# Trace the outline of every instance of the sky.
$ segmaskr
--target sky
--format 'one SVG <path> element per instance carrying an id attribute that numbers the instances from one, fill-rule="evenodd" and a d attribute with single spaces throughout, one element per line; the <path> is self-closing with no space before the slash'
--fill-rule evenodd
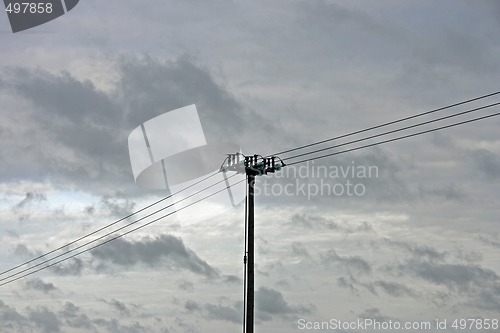
<path id="1" fill-rule="evenodd" d="M 168 111 L 195 104 L 210 142 L 237 144 L 243 153 L 267 155 L 498 91 L 500 6 L 495 0 L 395 1 L 257 0 L 115 1 L 82 0 L 73 10 L 55 20 L 22 32 L 12 34 L 7 16 L 0 13 L 0 269 L 4 271 L 113 222 L 164 197 L 166 192 L 142 188 L 134 181 L 128 149 L 128 135 L 141 124 Z M 499 117 L 494 117 L 465 125 L 284 168 L 280 173 L 258 177 L 256 187 L 255 332 L 376 332 L 375 327 L 332 327 L 338 323 L 365 320 L 416 324 L 414 332 L 432 331 L 423 325 L 446 322 L 442 332 L 452 332 L 454 320 L 478 318 L 480 323 L 500 321 L 500 158 Z M 242 330 L 243 290 L 244 204 L 218 212 L 200 204 L 185 209 L 183 218 L 174 214 L 72 259 L 0 287 L 0 332 L 236 332 Z M 412 124 L 500 101 L 500 96 L 495 96 L 405 124 Z M 498 107 L 463 116 L 462 120 L 498 112 Z M 366 136 L 362 134 L 320 146 L 326 147 Z M 300 151 L 278 155 L 286 160 Z M 307 329 L 326 322 L 321 331 Z M 136 219 L 117 222 L 116 228 Z M 219 151 L 221 164 L 227 151 Z"/>

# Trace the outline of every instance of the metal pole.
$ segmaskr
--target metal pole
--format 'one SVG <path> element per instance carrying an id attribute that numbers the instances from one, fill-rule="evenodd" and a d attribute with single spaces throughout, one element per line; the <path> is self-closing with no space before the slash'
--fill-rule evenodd
<path id="1" fill-rule="evenodd" d="M 246 333 L 253 333 L 254 315 L 254 196 L 255 174 L 251 171 L 247 171 L 248 185 L 248 225 L 247 238 L 248 250 L 247 273 L 247 289 L 246 312 Z"/>

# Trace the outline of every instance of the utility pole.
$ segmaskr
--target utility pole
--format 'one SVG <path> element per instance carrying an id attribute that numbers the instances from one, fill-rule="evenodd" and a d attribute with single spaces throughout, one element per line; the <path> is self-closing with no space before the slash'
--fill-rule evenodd
<path id="1" fill-rule="evenodd" d="M 254 217 L 255 177 L 272 173 L 281 169 L 285 165 L 282 160 L 275 156 L 267 157 L 262 157 L 261 155 L 245 156 L 239 152 L 235 154 L 228 154 L 227 160 L 227 165 L 222 167 L 220 171 L 235 171 L 239 173 L 245 173 L 247 178 L 246 218 L 245 229 L 245 252 L 244 256 L 245 274 L 245 280 L 246 286 L 244 286 L 245 294 L 244 298 L 245 304 L 244 317 L 244 333 L 253 333 L 254 321 L 254 251 Z M 276 159 L 280 159 L 280 163 L 276 163 Z M 244 159 L 239 158 L 244 156 Z"/>

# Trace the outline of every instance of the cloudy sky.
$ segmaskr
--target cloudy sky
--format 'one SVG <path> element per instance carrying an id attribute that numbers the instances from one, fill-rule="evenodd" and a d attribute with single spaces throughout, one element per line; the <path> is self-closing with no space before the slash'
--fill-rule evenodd
<path id="1" fill-rule="evenodd" d="M 270 154 L 498 91 L 500 4 L 496 0 L 464 1 L 370 1 L 282 0 L 266 1 L 194 0 L 178 1 L 82 0 L 70 13 L 38 27 L 13 35 L 6 15 L 0 15 L 0 266 L 2 272 L 106 225 L 163 197 L 166 193 L 139 188 L 134 181 L 127 146 L 128 135 L 145 121 L 174 109 L 195 104 L 212 142 L 232 142 L 249 154 Z M 367 319 L 383 322 L 431 322 L 448 320 L 447 332 L 456 318 L 500 319 L 500 157 L 499 118 L 495 117 L 463 126 L 304 164 L 258 179 L 256 205 L 256 332 L 304 332 L 299 323 Z M 197 223 L 183 223 L 175 214 L 70 260 L 0 287 L 0 332 L 241 332 L 242 312 L 244 206 L 240 206 L 212 215 L 209 209 L 185 209 Z M 427 120 L 500 101 L 500 97 L 493 97 L 422 119 Z M 498 107 L 465 116 L 461 120 L 498 112 Z M 0 275 L 3 282 L 23 268 Z M 348 196 L 348 182 L 359 191 Z M 118 221 L 116 228 L 134 220 Z M 220 162 L 228 151 L 220 151 Z"/>

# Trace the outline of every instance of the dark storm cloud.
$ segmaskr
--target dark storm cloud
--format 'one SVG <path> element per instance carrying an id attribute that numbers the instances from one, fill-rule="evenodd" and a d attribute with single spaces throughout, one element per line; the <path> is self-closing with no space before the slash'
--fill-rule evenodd
<path id="1" fill-rule="evenodd" d="M 19 157 L 0 164 L 4 181 L 16 179 L 42 180 L 50 177 L 56 184 L 74 184 L 80 187 L 103 193 L 115 192 L 128 187 L 135 188 L 129 161 L 127 141 L 129 133 L 143 122 L 173 109 L 196 103 L 208 141 L 218 142 L 222 140 L 229 142 L 238 142 L 243 132 L 254 130 L 261 131 L 262 126 L 257 127 L 258 116 L 242 107 L 224 87 L 216 83 L 211 73 L 185 56 L 176 61 L 162 62 L 146 57 L 142 59 L 129 57 L 117 59 L 115 63 L 120 77 L 112 93 L 101 91 L 89 81 L 82 81 L 65 72 L 54 74 L 41 69 L 15 68 L 3 69 L 0 93 L 11 97 L 15 96 L 31 106 L 17 110 L 3 109 L 8 120 L 16 113 L 16 119 L 8 123 L 14 125 L 0 132 L 0 148 L 6 153 L 11 152 Z M 221 162 L 226 152 L 221 152 Z"/>
<path id="2" fill-rule="evenodd" d="M 215 83 L 214 79 L 208 70 L 196 65 L 189 57 L 183 57 L 173 62 L 161 63 L 147 57 L 141 60 L 134 59 L 124 60 L 121 65 L 122 79 L 119 84 L 119 94 L 127 110 L 127 123 L 138 125 L 151 118 L 177 108 L 196 103 L 199 113 L 201 122 L 208 138 L 213 138 L 234 140 L 238 134 L 244 129 L 247 118 L 242 106 L 222 87 Z"/>
<path id="3" fill-rule="evenodd" d="M 67 73 L 56 75 L 44 71 L 17 68 L 3 71 L 9 82 L 8 88 L 27 102 L 31 104 L 31 108 L 23 110 L 9 110 L 32 124 L 30 140 L 23 139 L 23 132 L 28 130 L 19 122 L 13 132 L 18 133 L 2 139 L 4 143 L 10 146 L 7 151 L 11 149 L 23 151 L 23 155 L 17 160 L 3 165 L 3 174 L 9 178 L 20 179 L 39 180 L 51 175 L 55 180 L 84 185 L 96 180 L 109 181 L 125 173 L 127 164 L 126 145 L 119 144 L 118 140 L 126 141 L 120 136 L 122 128 L 120 111 L 107 95 L 99 91 L 89 82 L 81 82 Z"/>
<path id="4" fill-rule="evenodd" d="M 182 239 L 169 235 L 164 235 L 154 238 L 145 237 L 140 241 L 129 241 L 122 238 L 116 240 L 91 251 L 92 257 L 101 261 L 127 267 L 142 263 L 151 266 L 163 264 L 172 269 L 180 268 L 188 270 L 196 274 L 211 278 L 219 276 L 218 272 L 206 262 L 201 259 L 191 250 L 184 245 Z"/>
<path id="5" fill-rule="evenodd" d="M 47 293 L 54 291 L 58 290 L 57 289 L 52 283 L 47 283 L 38 278 L 27 281 L 25 284 L 27 288 Z"/>

